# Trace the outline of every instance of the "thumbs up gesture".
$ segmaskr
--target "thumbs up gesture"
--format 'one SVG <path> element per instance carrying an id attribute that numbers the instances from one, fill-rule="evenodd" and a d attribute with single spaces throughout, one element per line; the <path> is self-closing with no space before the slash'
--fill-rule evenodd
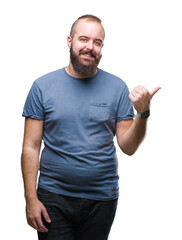
<path id="1" fill-rule="evenodd" d="M 129 99 L 130 98 L 132 103 L 134 107 L 138 113 L 142 113 L 149 110 L 150 108 L 150 102 L 152 98 L 157 92 L 157 91 L 161 89 L 161 87 L 157 87 L 155 88 L 150 92 L 145 88 L 142 86 L 138 86 L 133 89 L 129 95 Z"/>

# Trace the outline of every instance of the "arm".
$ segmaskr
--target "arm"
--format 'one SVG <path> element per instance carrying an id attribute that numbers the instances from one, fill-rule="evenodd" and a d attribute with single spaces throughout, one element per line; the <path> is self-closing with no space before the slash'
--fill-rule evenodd
<path id="1" fill-rule="evenodd" d="M 22 153 L 21 160 L 22 171 L 24 183 L 25 192 L 26 206 L 26 210 L 27 220 L 30 226 L 31 226 L 39 231 L 43 232 L 48 231 L 43 224 L 41 218 L 41 214 L 48 223 L 50 220 L 46 210 L 42 203 L 38 200 L 36 190 L 37 177 L 38 173 L 39 160 L 39 156 L 42 139 L 43 125 L 43 121 L 29 118 L 26 118 L 25 123 L 25 129 L 24 136 Z"/>
<path id="2" fill-rule="evenodd" d="M 129 120 L 121 121 L 116 124 L 116 135 L 118 144 L 122 151 L 126 154 L 131 156 L 132 155 L 135 153 L 138 147 L 142 141 L 145 135 L 146 129 L 147 120 L 141 119 L 140 117 L 136 116 L 135 120 Z"/>
<path id="3" fill-rule="evenodd" d="M 145 136 L 147 123 L 147 119 L 143 119 L 137 116 L 136 116 L 134 120 L 127 120 L 116 123 L 116 135 L 118 144 L 122 151 L 128 155 L 133 155 L 139 146 Z M 161 88 L 157 87 L 151 91 L 151 93 L 148 92 L 144 87 L 140 86 L 139 86 L 135 88 L 134 89 L 129 96 L 132 102 L 134 107 L 138 113 L 142 113 L 150 109 L 150 102 L 155 93 Z"/>

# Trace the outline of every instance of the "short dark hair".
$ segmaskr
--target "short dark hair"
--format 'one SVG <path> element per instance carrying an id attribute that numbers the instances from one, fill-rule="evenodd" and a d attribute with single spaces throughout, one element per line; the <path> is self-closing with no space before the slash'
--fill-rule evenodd
<path id="1" fill-rule="evenodd" d="M 88 21 L 94 21 L 101 24 L 102 26 L 102 22 L 101 19 L 96 16 L 89 14 L 85 14 L 87 15 L 80 16 L 72 25 L 70 32 L 70 36 L 73 37 L 75 33 L 75 27 L 79 20 L 82 19 L 88 19 Z M 105 38 L 105 32 L 103 27 L 104 35 Z"/>

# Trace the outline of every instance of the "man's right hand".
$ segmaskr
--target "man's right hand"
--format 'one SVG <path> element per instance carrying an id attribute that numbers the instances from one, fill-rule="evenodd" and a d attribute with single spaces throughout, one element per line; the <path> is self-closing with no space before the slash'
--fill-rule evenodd
<path id="1" fill-rule="evenodd" d="M 35 229 L 40 232 L 48 232 L 48 229 L 43 225 L 42 218 L 43 217 L 47 223 L 50 223 L 51 221 L 51 219 L 50 219 L 46 209 L 42 203 L 36 198 L 36 199 L 31 200 L 27 200 L 26 205 L 26 211 L 27 221 L 29 225 Z"/>

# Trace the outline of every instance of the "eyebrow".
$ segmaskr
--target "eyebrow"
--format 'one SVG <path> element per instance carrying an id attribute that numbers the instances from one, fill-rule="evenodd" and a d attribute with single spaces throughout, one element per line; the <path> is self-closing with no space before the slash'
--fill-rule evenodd
<path id="1" fill-rule="evenodd" d="M 79 39 L 82 38 L 87 38 L 88 40 L 89 37 L 82 35 L 78 37 Z M 95 41 L 101 41 L 99 42 L 103 43 L 103 40 L 99 39 L 95 39 Z"/>

